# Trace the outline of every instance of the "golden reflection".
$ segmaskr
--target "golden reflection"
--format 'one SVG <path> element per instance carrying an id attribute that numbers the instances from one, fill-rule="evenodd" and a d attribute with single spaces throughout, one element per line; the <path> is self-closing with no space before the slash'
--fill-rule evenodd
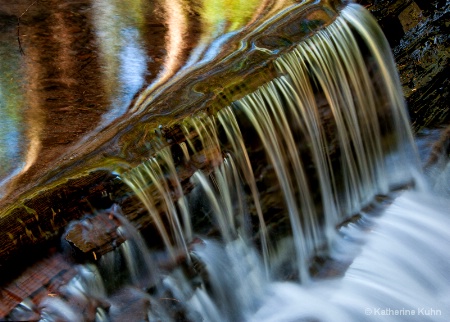
<path id="1" fill-rule="evenodd" d="M 55 37 L 59 50 L 55 53 L 58 57 L 56 61 L 58 66 L 57 69 L 60 74 L 60 78 L 62 83 L 69 87 L 77 82 L 72 77 L 73 70 L 75 70 L 75 66 L 73 58 L 71 54 L 71 47 L 72 43 L 76 41 L 73 34 L 69 28 L 63 12 L 59 11 L 54 13 L 54 21 L 55 23 L 51 25 L 51 34 L 58 35 Z"/>
<path id="2" fill-rule="evenodd" d="M 26 100 L 28 103 L 27 112 L 23 114 L 27 124 L 26 131 L 26 135 L 28 143 L 24 160 L 24 165 L 19 175 L 21 175 L 28 171 L 38 158 L 41 147 L 41 134 L 44 127 L 45 119 L 41 108 L 43 103 L 40 91 L 40 76 L 44 69 L 33 61 L 33 58 L 38 58 L 40 54 L 40 49 L 33 47 L 29 47 L 27 50 L 27 54 L 30 58 L 27 63 L 27 76 L 28 90 L 26 94 Z"/>
<path id="3" fill-rule="evenodd" d="M 160 4 L 164 17 L 164 23 L 167 29 L 165 49 L 166 53 L 163 68 L 157 78 L 141 92 L 129 112 L 145 111 L 146 108 L 157 95 L 161 91 L 177 78 L 183 77 L 188 71 L 201 66 L 213 60 L 223 49 L 229 38 L 244 30 L 247 26 L 257 23 L 261 23 L 266 16 L 294 3 L 292 0 L 282 0 L 278 1 L 270 0 L 250 0 L 246 1 L 238 0 L 196 0 L 188 4 L 186 0 L 166 0 Z M 189 22 L 187 17 L 189 13 L 194 13 L 199 16 L 200 30 L 196 47 L 186 53 L 186 41 L 189 37 Z"/>
<path id="4" fill-rule="evenodd" d="M 165 37 L 165 48 L 166 54 L 160 71 L 158 75 L 144 91 L 140 94 L 138 98 L 130 109 L 130 112 L 137 112 L 148 100 L 148 95 L 155 90 L 154 89 L 168 81 L 179 69 L 182 64 L 182 57 L 186 47 L 186 38 L 188 31 L 188 24 L 187 15 L 189 10 L 189 6 L 185 0 L 166 0 L 160 3 L 158 9 L 162 10 L 163 22 L 167 30 Z"/>
<path id="5" fill-rule="evenodd" d="M 236 0 L 203 0 L 198 4 L 200 7 L 200 13 L 204 24 L 203 33 L 204 39 L 216 37 L 223 33 L 235 31 L 245 26 L 258 11 L 258 7 L 264 4 L 265 0 L 262 4 L 260 0 L 250 0 L 246 1 Z"/>
<path id="6" fill-rule="evenodd" d="M 182 53 L 186 46 L 185 42 L 187 30 L 186 3 L 182 0 L 166 0 L 164 4 L 165 16 L 165 23 L 168 30 L 166 38 L 166 43 L 167 55 L 164 64 L 164 69 L 157 83 L 162 83 L 172 76 L 181 65 L 179 58 L 181 57 Z"/>
<path id="7" fill-rule="evenodd" d="M 217 37 L 221 34 L 236 31 L 254 22 L 262 15 L 272 14 L 278 10 L 286 6 L 295 3 L 291 0 L 281 0 L 277 1 L 269 0 L 249 0 L 245 1 L 239 0 L 199 0 L 198 6 L 201 8 L 200 11 L 204 26 L 204 31 L 203 33 L 204 39 Z"/>
<path id="8" fill-rule="evenodd" d="M 20 8 L 11 7 L 11 17 L 21 16 L 21 29 L 17 29 L 17 18 L 12 28 L 0 32 L 0 52 L 6 51 L 6 55 L 1 55 L 3 64 L 7 64 L 14 73 L 14 79 L 9 80 L 4 78 L 8 73 L 2 67 L 0 85 L 3 92 L 7 81 L 11 83 L 17 88 L 8 91 L 15 96 L 10 109 L 14 111 L 14 117 L 8 116 L 8 126 L 2 126 L 0 133 L 0 149 L 5 150 L 1 147 L 5 141 L 9 152 L 5 154 L 1 150 L 0 193 L 5 199 L 35 185 L 37 179 L 46 174 L 69 157 L 64 156 L 76 142 L 90 131 L 98 122 L 102 113 L 102 95 L 97 86 L 97 75 L 94 48 L 90 47 L 92 37 L 86 15 L 85 4 L 77 2 L 52 0 L 45 2 L 40 2 L 23 12 Z M 17 41 L 18 31 L 22 48 L 22 55 Z M 8 37 L 8 43 L 1 43 L 4 37 Z M 0 123 L 4 123 L 3 111 Z M 7 57 L 15 57 L 12 61 Z M 13 122 L 18 124 L 10 126 Z M 6 176 L 2 173 L 4 168 Z"/>
<path id="9" fill-rule="evenodd" d="M 0 196 L 4 196 L 8 191 L 12 189 L 10 182 L 15 178 L 26 172 L 35 162 L 41 147 L 40 135 L 42 130 L 42 118 L 38 109 L 34 108 L 39 104 L 39 99 L 34 95 L 35 91 L 24 89 L 27 81 L 23 79 L 28 75 L 37 75 L 38 71 L 29 70 L 27 65 L 24 69 L 21 53 L 16 44 L 16 34 L 12 28 L 8 30 L 1 30 L 0 41 L 0 51 L 1 55 L 0 66 L 0 184 Z"/>

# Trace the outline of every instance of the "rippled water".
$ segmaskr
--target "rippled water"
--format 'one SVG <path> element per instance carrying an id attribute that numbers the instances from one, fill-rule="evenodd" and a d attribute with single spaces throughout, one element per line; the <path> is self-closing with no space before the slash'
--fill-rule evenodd
<path id="1" fill-rule="evenodd" d="M 40 186 L 59 175 L 55 169 L 65 168 L 76 161 L 84 166 L 86 154 L 111 140 L 134 114 L 149 113 L 156 97 L 162 94 L 173 83 L 214 62 L 219 69 L 240 52 L 261 49 L 248 38 L 267 30 L 267 25 L 281 17 L 288 17 L 296 6 L 295 1 L 192 1 L 176 0 L 151 2 L 139 0 L 126 2 L 114 0 L 88 1 L 18 1 L 2 4 L 0 11 L 0 50 L 2 57 L 0 65 L 0 165 L 0 196 L 8 204 L 22 192 L 34 188 L 33 182 Z M 210 93 L 196 90 L 178 94 L 188 103 L 194 93 L 206 98 Z M 328 2 L 304 1 L 302 7 L 315 10 Z M 165 108 L 164 114 L 170 114 L 180 107 L 173 105 Z M 333 15 L 334 3 L 327 14 Z M 306 23 L 304 30 L 309 33 L 311 29 Z M 206 75 L 208 71 L 204 70 L 197 73 Z M 111 157 L 123 156 L 116 152 Z"/>

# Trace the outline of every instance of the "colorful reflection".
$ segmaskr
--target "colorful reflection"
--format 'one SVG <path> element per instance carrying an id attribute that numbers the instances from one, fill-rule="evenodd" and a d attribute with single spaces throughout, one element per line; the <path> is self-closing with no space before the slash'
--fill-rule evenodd
<path id="1" fill-rule="evenodd" d="M 3 4 L 0 13 L 8 11 L 9 23 L 0 22 L 0 193 L 22 193 L 17 188 L 22 187 L 22 191 L 41 184 L 34 182 L 56 169 L 62 168 L 76 161 L 82 163 L 85 146 L 96 140 L 107 129 L 113 136 L 119 122 L 125 122 L 136 113 L 151 113 L 152 103 L 164 90 L 181 78 L 211 62 L 219 55 L 226 57 L 234 55 L 245 46 L 238 44 L 248 33 L 257 32 L 259 25 L 282 9 L 294 4 L 294 0 L 159 0 L 155 1 L 139 0 L 124 1 L 120 0 L 49 0 L 15 4 Z M 19 49 L 17 35 L 20 36 L 23 52 Z M 20 30 L 16 29 L 19 16 L 21 21 Z"/>
<path id="2" fill-rule="evenodd" d="M 128 2 L 117 0 L 100 0 L 93 3 L 92 21 L 95 27 L 96 39 L 98 46 L 103 75 L 102 79 L 105 92 L 110 100 L 109 111 L 103 115 L 102 126 L 106 125 L 126 113 L 128 107 L 134 96 L 144 84 L 146 75 L 148 58 L 145 51 L 145 45 L 142 38 L 145 25 L 145 14 L 150 8 L 146 7 L 145 1 L 139 0 Z"/>
<path id="3" fill-rule="evenodd" d="M 244 34 L 251 30 L 250 26 L 263 23 L 266 18 L 272 16 L 279 10 L 292 5 L 296 1 L 288 0 L 273 1 L 269 0 L 260 1 L 256 0 L 243 1 L 239 0 L 197 0 L 190 2 L 183 0 L 160 0 L 159 5 L 167 30 L 165 48 L 167 53 L 164 62 L 163 67 L 156 79 L 143 89 L 130 108 L 130 112 L 145 112 L 153 100 L 173 82 L 185 76 L 194 69 L 201 67 L 210 62 L 224 51 L 228 42 L 234 37 L 240 33 Z M 197 23 L 198 31 L 194 30 Z"/>
<path id="4" fill-rule="evenodd" d="M 21 67 L 21 59 L 14 35 L 12 25 L 7 29 L 1 30 L 0 35 L 0 131 L 0 197 L 2 193 L 1 183 L 20 172 L 23 166 L 24 140 L 24 132 L 23 111 L 25 107 L 24 98 L 24 92 L 22 87 L 23 77 L 23 71 Z"/>

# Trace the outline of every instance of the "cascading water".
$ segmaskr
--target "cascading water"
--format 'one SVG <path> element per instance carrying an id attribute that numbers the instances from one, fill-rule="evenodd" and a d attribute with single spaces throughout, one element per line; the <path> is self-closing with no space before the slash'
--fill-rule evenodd
<path id="1" fill-rule="evenodd" d="M 448 230 L 450 223 L 448 211 L 450 204 L 447 200 L 434 197 L 420 192 L 406 192 L 401 195 L 385 210 L 379 219 L 363 214 L 362 223 L 340 229 L 341 236 L 336 241 L 334 257 L 341 260 L 353 253 L 354 259 L 342 278 L 331 280 L 318 281 L 306 286 L 284 282 L 272 283 L 265 292 L 265 300 L 256 314 L 251 316 L 248 321 L 438 321 L 446 321 L 450 313 L 448 281 L 448 265 L 450 258 L 444 250 L 450 241 Z M 363 245 L 354 249 L 357 240 L 364 240 Z M 369 234 L 363 231 L 366 224 L 371 226 Z"/>
<path id="2" fill-rule="evenodd" d="M 449 201 L 426 194 L 393 60 L 386 41 L 367 11 L 356 5 L 348 4 L 335 21 L 273 62 L 278 77 L 214 114 L 199 113 L 184 121 L 181 128 L 186 140 L 176 145 L 180 152 L 176 157 L 191 173 L 182 177 L 171 148 L 166 147 L 140 166 L 122 173 L 121 178 L 141 200 L 158 231 L 170 262 L 182 264 L 163 269 L 157 265 L 156 256 L 146 248 L 141 236 L 120 214 L 119 208 L 110 210 L 119 223 L 119 229 L 126 242 L 116 251 L 103 255 L 98 268 L 80 267 L 80 273 L 66 288 L 65 300 L 49 298 L 41 303 L 42 319 L 79 321 L 86 319 L 100 321 L 119 320 L 126 315 L 127 308 L 120 304 L 121 294 L 134 303 L 139 299 L 141 304 L 133 316 L 153 321 L 185 320 L 192 321 L 337 321 L 388 320 L 447 321 L 450 311 L 449 256 L 444 251 L 450 240 Z M 129 274 L 113 288 L 104 285 L 119 260 Z M 77 300 L 89 302 L 90 316 L 83 316 L 77 311 Z M 399 188 L 421 191 L 398 192 L 393 196 L 392 191 Z M 377 200 L 379 195 L 389 195 L 386 202 Z M 188 180 L 190 189 L 182 188 Z"/>

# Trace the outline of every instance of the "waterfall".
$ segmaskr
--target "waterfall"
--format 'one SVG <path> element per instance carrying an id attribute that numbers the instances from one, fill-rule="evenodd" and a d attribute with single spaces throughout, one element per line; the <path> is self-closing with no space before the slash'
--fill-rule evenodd
<path id="1" fill-rule="evenodd" d="M 222 109 L 215 115 L 200 113 L 184 121 L 183 130 L 193 157 L 209 164 L 208 170 L 197 169 L 192 177 L 196 195 L 202 193 L 207 212 L 226 244 L 239 236 L 249 239 L 245 229 L 245 210 L 251 207 L 257 216 L 261 247 L 266 273 L 273 275 L 271 257 L 275 256 L 279 237 L 271 236 L 263 212 L 254 168 L 262 165 L 261 160 L 252 160 L 247 149 L 262 145 L 265 153 L 257 155 L 270 167 L 271 184 L 278 187 L 283 209 L 279 214 L 288 218 L 298 278 L 305 283 L 309 278 L 309 261 L 320 249 L 331 244 L 336 234 L 336 226 L 370 203 L 377 194 L 387 194 L 391 188 L 414 182 L 414 173 L 419 171 L 408 123 L 396 75 L 385 67 L 393 60 L 388 51 L 379 49 L 387 46 L 376 26 L 363 27 L 355 22 L 356 16 L 367 15 L 360 8 L 352 5 L 346 8 L 335 22 L 300 44 L 289 53 L 281 56 L 274 62 L 279 76 L 231 105 Z M 152 159 L 122 176 L 144 203 L 159 229 L 169 253 L 174 253 L 174 248 L 186 249 L 192 238 L 190 215 L 198 216 L 195 209 L 181 213 L 170 196 L 175 194 L 184 205 L 187 197 L 183 195 L 169 149 L 165 148 Z M 155 206 L 158 199 L 164 200 L 163 212 L 169 219 L 173 244 Z M 161 168 L 163 164 L 168 170 L 169 181 L 175 186 L 174 192 L 168 185 Z M 192 159 L 188 151 L 184 156 L 186 163 Z M 190 232 L 183 235 L 182 223 Z M 243 190 L 250 190 L 248 196 L 243 197 Z"/>
<path id="2" fill-rule="evenodd" d="M 123 169 L 120 176 L 142 203 L 161 237 L 163 249 L 148 250 L 144 238 L 120 213 L 120 208 L 112 209 L 120 234 L 126 241 L 114 251 L 103 255 L 97 267 L 80 266 L 80 272 L 66 288 L 65 300 L 48 298 L 40 305 L 44 320 L 84 320 L 76 308 L 76 298 L 91 308 L 90 319 L 97 321 L 119 320 L 127 311 L 121 300 L 139 303 L 133 316 L 154 321 L 343 321 L 379 320 L 380 316 L 392 320 L 445 321 L 449 313 L 449 256 L 444 250 L 449 241 L 450 220 L 447 213 L 450 206 L 447 200 L 427 195 L 394 63 L 386 40 L 371 16 L 360 6 L 348 3 L 333 22 L 273 61 L 275 78 L 215 113 L 199 112 L 184 120 L 178 127 L 185 138 L 168 145 L 134 169 Z M 113 288 L 105 284 L 111 274 L 129 274 Z M 157 256 L 163 256 L 171 265 L 162 269 Z M 125 266 L 127 273 L 118 273 L 114 266 Z"/>

